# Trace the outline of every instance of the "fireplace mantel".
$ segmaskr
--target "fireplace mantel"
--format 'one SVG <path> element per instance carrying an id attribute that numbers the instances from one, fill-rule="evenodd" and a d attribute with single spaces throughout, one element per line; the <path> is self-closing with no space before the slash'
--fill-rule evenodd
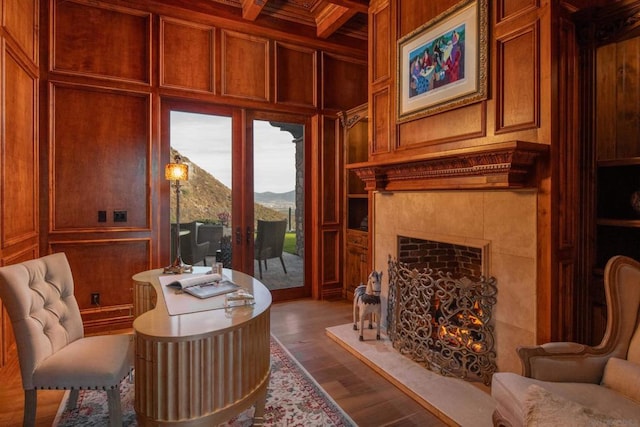
<path id="1" fill-rule="evenodd" d="M 366 190 L 375 191 L 392 191 L 442 189 L 497 189 L 524 188 L 535 185 L 535 164 L 538 157 L 547 153 L 549 145 L 522 141 L 511 141 L 430 154 L 400 160 L 364 162 L 348 165 L 365 183 Z"/>

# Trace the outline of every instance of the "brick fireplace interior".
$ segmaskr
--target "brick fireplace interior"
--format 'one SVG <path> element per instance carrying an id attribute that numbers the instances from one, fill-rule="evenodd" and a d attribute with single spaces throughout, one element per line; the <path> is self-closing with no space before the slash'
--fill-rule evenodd
<path id="1" fill-rule="evenodd" d="M 516 190 L 469 191 L 463 190 L 439 191 L 379 192 L 374 195 L 375 218 L 374 265 L 376 270 L 387 271 L 388 257 L 399 258 L 398 239 L 404 237 L 449 243 L 478 249 L 482 255 L 482 275 L 495 277 L 497 281 L 498 295 L 493 315 L 497 369 L 503 371 L 520 372 L 520 363 L 515 351 L 518 345 L 531 345 L 535 344 L 536 282 L 536 190 Z M 382 301 L 383 325 L 385 325 L 389 290 L 388 273 L 383 276 Z"/>
<path id="2" fill-rule="evenodd" d="M 398 260 L 406 264 L 409 268 L 421 270 L 426 269 L 440 270 L 451 273 L 454 277 L 465 276 L 469 276 L 478 277 L 484 275 L 482 260 L 482 253 L 486 252 L 486 248 L 479 248 L 467 245 L 463 245 L 447 242 L 428 240 L 405 236 L 398 236 Z"/>

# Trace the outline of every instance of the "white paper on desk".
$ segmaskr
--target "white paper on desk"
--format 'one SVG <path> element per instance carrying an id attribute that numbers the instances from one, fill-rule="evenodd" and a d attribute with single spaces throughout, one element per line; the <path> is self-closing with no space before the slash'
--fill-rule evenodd
<path id="1" fill-rule="evenodd" d="M 185 274 L 175 275 L 171 276 L 176 280 L 171 281 L 167 286 L 173 287 L 178 289 L 182 289 L 193 286 L 210 283 L 216 282 L 220 282 L 223 278 L 220 274 L 208 273 L 204 274 Z"/>
<path id="2" fill-rule="evenodd" d="M 180 290 L 199 298 L 208 298 L 236 291 L 241 288 L 225 276 L 218 274 L 203 274 L 201 275 L 189 275 L 189 277 L 183 277 L 168 284 L 167 286 Z"/>
<path id="3" fill-rule="evenodd" d="M 160 287 L 162 290 L 165 303 L 169 315 L 177 315 L 225 308 L 225 296 L 224 294 L 208 298 L 200 299 L 167 285 L 171 283 L 185 278 L 198 276 L 191 274 L 185 274 L 183 275 L 163 275 L 159 276 Z"/>

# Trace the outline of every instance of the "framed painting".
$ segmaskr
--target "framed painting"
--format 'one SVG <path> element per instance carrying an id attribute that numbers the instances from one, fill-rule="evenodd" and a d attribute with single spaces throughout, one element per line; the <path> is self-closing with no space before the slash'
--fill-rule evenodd
<path id="1" fill-rule="evenodd" d="M 398 68 L 397 121 L 402 122 L 437 113 L 486 99 L 488 79 L 488 0 L 464 0 L 402 38 L 398 42 Z"/>

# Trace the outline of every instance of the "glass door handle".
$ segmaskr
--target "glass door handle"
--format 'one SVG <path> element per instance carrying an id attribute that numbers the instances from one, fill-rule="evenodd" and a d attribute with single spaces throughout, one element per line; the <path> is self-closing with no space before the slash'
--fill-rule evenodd
<path id="1" fill-rule="evenodd" d="M 237 245 L 241 245 L 242 241 L 242 234 L 241 229 L 242 228 L 238 227 L 236 229 L 236 243 Z"/>
<path id="2" fill-rule="evenodd" d="M 250 226 L 247 226 L 246 233 L 246 242 L 248 246 L 251 242 L 252 236 L 253 235 L 252 230 Z"/>

